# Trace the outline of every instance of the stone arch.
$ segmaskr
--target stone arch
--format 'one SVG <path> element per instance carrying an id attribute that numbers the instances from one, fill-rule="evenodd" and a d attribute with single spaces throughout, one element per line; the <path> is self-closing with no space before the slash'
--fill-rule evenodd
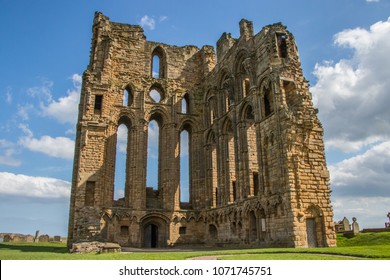
<path id="1" fill-rule="evenodd" d="M 163 128 L 166 121 L 162 106 L 155 106 L 149 111 L 148 120 L 145 127 L 146 131 L 146 136 L 144 149 L 146 152 L 146 171 L 145 175 L 146 189 L 146 208 L 154 208 L 161 209 L 165 193 L 160 191 L 162 187 L 163 177 L 163 167 L 161 163 L 161 159 L 164 158 L 167 152 L 162 147 L 165 137 Z"/>
<path id="2" fill-rule="evenodd" d="M 141 234 L 140 232 L 141 240 L 141 246 L 148 248 L 154 248 L 165 247 L 168 245 L 166 241 L 170 239 L 169 233 L 170 221 L 165 215 L 158 213 L 153 213 L 146 215 L 140 219 L 140 223 L 141 227 L 140 226 Z"/>
<path id="3" fill-rule="evenodd" d="M 256 214 L 254 210 L 250 210 L 248 214 L 247 214 L 248 232 L 248 241 L 251 243 L 256 242 L 258 239 L 258 224 Z"/>
<path id="4" fill-rule="evenodd" d="M 150 72 L 151 77 L 156 78 L 167 78 L 167 58 L 165 50 L 162 47 L 158 45 L 153 50 L 151 54 L 151 74 Z M 156 65 L 153 65 L 157 62 L 154 58 L 158 58 L 158 69 L 156 69 Z M 157 73 L 153 73 L 154 70 L 157 70 Z"/>
<path id="5" fill-rule="evenodd" d="M 190 119 L 185 119 L 182 123 L 179 130 L 178 140 L 179 156 L 179 177 L 180 175 L 179 184 L 179 192 L 180 208 L 185 209 L 191 208 L 192 195 L 192 185 L 193 171 L 192 167 L 193 153 L 193 147 L 194 127 L 195 123 Z"/>
<path id="6" fill-rule="evenodd" d="M 128 84 L 124 86 L 123 91 L 123 98 L 122 105 L 126 107 L 130 107 L 133 105 L 134 101 L 134 91 L 135 93 L 134 87 L 132 83 L 128 83 Z"/>
<path id="7" fill-rule="evenodd" d="M 242 164 L 241 167 L 243 171 L 243 175 L 242 181 L 241 192 L 244 198 L 257 195 L 259 192 L 260 184 L 259 175 L 258 152 L 257 146 L 258 141 L 257 136 L 255 119 L 253 107 L 251 102 L 247 101 L 242 105 L 240 112 L 240 120 L 238 137 L 240 138 L 240 156 L 242 160 Z"/>
<path id="8" fill-rule="evenodd" d="M 218 114 L 218 101 L 215 95 L 210 95 L 207 100 L 206 102 L 205 117 L 205 124 L 207 127 L 212 125 L 214 124 L 214 120 L 217 118 Z"/>
<path id="9" fill-rule="evenodd" d="M 150 109 L 151 110 L 146 110 L 144 116 L 146 123 L 148 123 L 152 120 L 156 120 L 159 124 L 162 129 L 162 127 L 163 125 L 170 122 L 170 116 L 167 110 L 164 106 L 157 104 Z"/>
<path id="10" fill-rule="evenodd" d="M 306 225 L 306 235 L 307 247 L 323 247 L 325 244 L 324 240 L 325 238 L 324 226 L 323 213 L 322 209 L 317 205 L 312 204 L 308 206 L 304 212 Z"/>
<path id="11" fill-rule="evenodd" d="M 225 69 L 221 71 L 219 82 L 219 87 L 218 87 L 220 91 L 219 98 L 220 105 L 221 111 L 220 109 L 221 115 L 222 115 L 228 112 L 231 105 L 235 102 L 234 89 L 233 79 L 231 74 Z"/>
<path id="12" fill-rule="evenodd" d="M 181 108 L 180 112 L 184 114 L 191 114 L 193 110 L 192 107 L 193 105 L 191 101 L 192 101 L 192 98 L 188 92 L 187 92 L 182 96 L 181 101 Z"/>
<path id="13" fill-rule="evenodd" d="M 217 226 L 213 224 L 209 224 L 208 231 L 209 239 L 213 242 L 215 243 L 218 239 L 218 231 Z"/>
<path id="14" fill-rule="evenodd" d="M 206 206 L 214 208 L 217 206 L 217 191 L 218 181 L 217 152 L 217 148 L 216 137 L 213 129 L 209 129 L 205 134 L 205 138 L 204 143 L 206 143 L 205 147 L 206 151 L 205 151 L 207 156 L 206 159 L 206 194 L 207 192 L 206 201 Z"/>
<path id="15" fill-rule="evenodd" d="M 233 71 L 236 78 L 236 100 L 240 100 L 245 97 L 249 95 L 250 85 L 250 76 L 245 67 L 244 62 L 249 56 L 247 51 L 244 49 L 240 49 L 242 50 L 238 51 L 234 65 Z"/>
<path id="16" fill-rule="evenodd" d="M 274 112 L 275 102 L 274 90 L 273 89 L 271 80 L 269 77 L 265 77 L 260 83 L 260 87 L 261 103 L 262 118 L 268 117 L 270 115 Z"/>
<path id="17" fill-rule="evenodd" d="M 218 156 L 224 166 L 220 168 L 225 170 L 225 178 L 222 179 L 223 184 L 223 190 L 219 191 L 218 188 L 218 195 L 222 203 L 227 203 L 236 201 L 239 196 L 239 191 L 236 187 L 237 176 L 236 173 L 236 165 L 237 159 L 235 143 L 235 136 L 233 124 L 230 118 L 227 116 L 223 122 L 222 129 L 222 143 L 223 147 L 219 150 L 222 151 Z"/>

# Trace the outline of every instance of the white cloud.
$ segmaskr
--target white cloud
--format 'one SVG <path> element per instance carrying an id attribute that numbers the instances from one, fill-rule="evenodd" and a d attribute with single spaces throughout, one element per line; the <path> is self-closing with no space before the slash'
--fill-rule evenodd
<path id="1" fill-rule="evenodd" d="M 42 198 L 68 198 L 70 195 L 70 188 L 71 184 L 66 181 L 53 178 L 43 177 L 38 177 L 28 176 L 20 174 L 16 174 L 5 172 L 0 172 L 0 195 L 7 195 L 27 197 Z"/>
<path id="2" fill-rule="evenodd" d="M 160 22 L 162 22 L 168 19 L 168 17 L 166 16 L 160 16 L 159 19 Z"/>
<path id="3" fill-rule="evenodd" d="M 12 89 L 11 87 L 7 87 L 5 94 L 5 100 L 7 104 L 11 104 L 12 102 Z"/>
<path id="4" fill-rule="evenodd" d="M 350 49 L 353 53 L 352 58 L 341 60 L 337 62 L 326 62 L 316 65 L 314 73 L 318 80 L 312 88 L 314 104 L 319 107 L 319 114 L 325 128 L 325 142 L 328 147 L 338 148 L 344 151 L 356 151 L 368 145 L 389 139 L 390 135 L 390 111 L 387 106 L 390 102 L 390 95 L 387 91 L 390 87 L 390 56 L 387 52 L 390 48 L 390 18 L 384 22 L 380 21 L 371 26 L 369 30 L 358 28 L 345 30 L 335 35 L 334 42 L 336 46 Z"/>
<path id="5" fill-rule="evenodd" d="M 42 80 L 42 85 L 33 87 L 27 89 L 27 94 L 32 97 L 35 98 L 46 101 L 51 101 L 52 99 L 52 89 L 54 84 L 52 81 L 45 79 Z"/>
<path id="6" fill-rule="evenodd" d="M 151 30 L 154 30 L 155 28 L 155 20 L 147 15 L 146 15 L 141 18 L 140 25 L 143 27 L 147 27 Z"/>
<path id="7" fill-rule="evenodd" d="M 13 143 L 3 139 L 0 139 L 0 164 L 16 167 L 21 165 L 21 161 L 16 159 L 13 157 L 16 153 L 15 144 L 13 144 Z"/>
<path id="8" fill-rule="evenodd" d="M 19 139 L 18 144 L 32 151 L 42 153 L 52 157 L 67 159 L 73 159 L 74 149 L 74 141 L 68 138 L 64 137 L 56 137 L 54 138 L 50 136 L 45 135 L 38 139 L 33 137 L 33 134 L 29 128 L 25 125 L 18 126 L 23 130 L 26 135 Z"/>
<path id="9" fill-rule="evenodd" d="M 331 176 L 332 200 L 336 219 L 342 219 L 345 215 L 350 219 L 354 216 L 358 218 L 365 227 L 384 227 L 380 223 L 384 222 L 385 215 L 389 211 L 390 199 L 390 141 L 386 141 L 372 147 L 364 153 L 329 166 L 330 176 Z"/>
<path id="10" fill-rule="evenodd" d="M 49 105 L 41 105 L 42 110 L 44 116 L 52 117 L 61 123 L 68 123 L 74 125 L 76 124 L 78 115 L 78 106 L 80 99 L 81 84 L 82 78 L 79 74 L 74 74 L 72 77 L 73 85 L 73 89 L 68 90 L 67 95 L 56 100 L 50 99 Z"/>
<path id="11" fill-rule="evenodd" d="M 30 113 L 33 109 L 34 108 L 32 104 L 30 104 L 22 105 L 18 104 L 17 115 L 24 121 L 30 120 L 29 119 L 29 115 Z"/>
<path id="12" fill-rule="evenodd" d="M 346 196 L 344 197 L 337 197 L 332 199 L 332 203 L 334 211 L 334 221 L 336 222 L 341 220 L 345 217 L 347 217 L 351 223 L 352 221 L 352 217 L 356 217 L 360 227 L 360 229 L 369 228 L 383 228 L 384 224 L 387 220 L 386 216 L 389 211 L 390 199 L 389 197 L 350 197 Z"/>
<path id="13" fill-rule="evenodd" d="M 73 159 L 74 147 L 74 141 L 68 138 L 64 137 L 55 137 L 55 138 L 45 135 L 38 139 L 36 138 L 22 137 L 19 141 L 19 143 L 26 148 L 32 151 L 39 152 L 47 155 L 53 157 L 61 158 L 66 159 Z"/>
<path id="14" fill-rule="evenodd" d="M 342 161 L 338 163 L 329 166 L 329 169 L 331 177 L 332 188 L 337 195 L 360 196 L 377 196 L 390 197 L 390 141 L 386 141 L 372 147 L 364 153 Z"/>
<path id="15" fill-rule="evenodd" d="M 380 0 L 366 0 L 366 2 L 380 2 Z"/>

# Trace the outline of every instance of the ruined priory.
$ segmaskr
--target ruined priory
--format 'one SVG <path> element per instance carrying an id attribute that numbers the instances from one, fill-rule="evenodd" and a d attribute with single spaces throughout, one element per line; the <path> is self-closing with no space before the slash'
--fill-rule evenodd
<path id="1" fill-rule="evenodd" d="M 123 246 L 139 247 L 206 246 L 301 247 L 336 246 L 330 195 L 329 178 L 324 152 L 323 129 L 313 105 L 307 82 L 303 76 L 296 44 L 293 35 L 280 23 L 266 26 L 255 35 L 252 22 L 244 19 L 239 22 L 240 38 L 233 38 L 230 33 L 223 33 L 215 47 L 175 46 L 147 40 L 140 26 L 112 22 L 101 13 L 95 13 L 90 62 L 84 74 L 79 107 L 71 197 L 68 244 L 84 241 L 116 242 Z M 118 128 L 121 124 L 127 126 L 127 138 L 124 198 L 114 199 L 115 166 L 117 153 Z M 156 189 L 147 186 L 148 127 L 151 121 L 158 123 L 158 181 Z M 188 199 L 182 202 L 180 179 L 180 136 L 183 131 L 188 132 L 189 182 Z"/>

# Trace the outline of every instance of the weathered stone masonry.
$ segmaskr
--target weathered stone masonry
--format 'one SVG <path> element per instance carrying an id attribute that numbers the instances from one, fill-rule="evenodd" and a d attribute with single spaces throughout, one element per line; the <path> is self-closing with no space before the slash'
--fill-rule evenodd
<path id="1" fill-rule="evenodd" d="M 323 130 L 313 106 L 307 82 L 303 76 L 294 36 L 280 23 L 264 27 L 258 34 L 254 35 L 252 22 L 245 20 L 240 21 L 240 36 L 237 40 L 225 32 L 218 41 L 216 55 L 213 47 L 205 46 L 200 49 L 194 46 L 177 47 L 146 40 L 142 27 L 111 22 L 105 15 L 95 13 L 90 63 L 83 76 L 76 141 L 68 240 L 69 244 L 90 240 L 117 242 L 124 246 L 147 247 L 160 247 L 186 245 L 287 246 L 291 247 L 336 246 L 330 199 L 329 176 L 324 155 Z M 120 124 L 125 124 L 128 129 L 125 196 L 123 200 L 114 200 L 114 184 L 117 131 Z M 158 191 L 146 187 L 148 123 L 153 120 L 159 124 Z M 180 134 L 184 129 L 189 135 L 189 203 L 180 202 Z M 158 91 L 161 101 L 152 97 L 151 90 Z M 158 61 L 158 73 L 152 73 L 156 66 Z M 184 101 L 187 109 L 181 109 Z"/>

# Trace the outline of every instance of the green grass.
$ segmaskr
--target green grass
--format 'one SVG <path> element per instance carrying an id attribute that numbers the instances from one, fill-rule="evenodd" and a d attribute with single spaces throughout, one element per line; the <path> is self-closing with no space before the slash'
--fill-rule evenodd
<path id="1" fill-rule="evenodd" d="M 337 235 L 338 247 L 328 248 L 277 248 L 255 249 L 225 250 L 201 251 L 183 251 L 145 252 L 118 253 L 100 254 L 69 254 L 65 244 L 57 243 L 0 243 L 0 260 L 15 260 L 19 259 L 28 260 L 120 260 L 181 260 L 203 256 L 218 256 L 218 259 L 241 260 L 326 260 L 353 259 L 390 259 L 390 232 L 388 233 L 364 233 L 352 238 L 346 238 L 341 235 Z"/>

